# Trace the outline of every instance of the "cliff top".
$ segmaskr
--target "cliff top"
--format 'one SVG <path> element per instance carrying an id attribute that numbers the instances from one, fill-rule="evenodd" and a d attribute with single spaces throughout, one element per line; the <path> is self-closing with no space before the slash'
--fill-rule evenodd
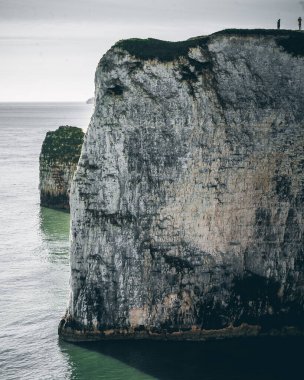
<path id="1" fill-rule="evenodd" d="M 304 56 L 304 33 L 299 31 L 264 29 L 227 29 L 215 33 L 209 36 L 199 36 L 183 41 L 171 42 L 151 38 L 145 39 L 140 39 L 136 38 L 118 41 L 114 46 L 125 50 L 129 53 L 137 58 L 145 60 L 153 59 L 157 59 L 164 62 L 173 60 L 181 56 L 186 56 L 190 48 L 200 46 L 205 46 L 213 37 L 222 36 L 257 37 L 272 37 L 276 40 L 277 44 L 283 48 L 287 52 L 296 56 Z"/>
<path id="2" fill-rule="evenodd" d="M 84 137 L 84 133 L 81 128 L 69 126 L 61 126 L 55 131 L 51 131 L 47 132 L 45 139 L 42 146 L 41 155 L 51 160 L 59 160 L 63 162 L 78 162 L 79 157 Z"/>

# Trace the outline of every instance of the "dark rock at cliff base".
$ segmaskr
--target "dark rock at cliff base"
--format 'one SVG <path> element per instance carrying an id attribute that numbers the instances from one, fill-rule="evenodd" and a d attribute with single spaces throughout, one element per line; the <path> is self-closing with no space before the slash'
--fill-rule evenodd
<path id="1" fill-rule="evenodd" d="M 84 137 L 84 133 L 80 128 L 68 126 L 61 126 L 55 131 L 51 132 L 47 132 L 42 148 L 39 160 L 40 164 L 40 202 L 41 206 L 59 209 L 65 209 L 69 210 L 69 196 L 72 178 L 75 172 L 80 155 Z"/>
<path id="2" fill-rule="evenodd" d="M 129 338 L 170 339 L 200 339 L 265 334 L 287 334 L 303 332 L 304 326 L 304 85 L 304 34 L 299 32 L 264 30 L 229 30 L 180 42 L 135 39 L 117 42 L 102 58 L 96 72 L 96 105 L 71 189 L 71 296 L 68 309 L 59 329 L 61 336 L 69 340 L 120 339 Z"/>

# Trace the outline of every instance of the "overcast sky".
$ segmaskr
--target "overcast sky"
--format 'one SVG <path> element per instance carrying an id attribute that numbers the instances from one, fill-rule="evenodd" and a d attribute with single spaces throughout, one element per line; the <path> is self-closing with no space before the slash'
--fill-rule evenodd
<path id="1" fill-rule="evenodd" d="M 117 40 L 133 37 L 150 37 L 168 40 L 180 40 L 199 35 L 205 35 L 227 28 L 275 28 L 277 19 L 281 18 L 281 29 L 297 29 L 297 19 L 300 15 L 304 20 L 304 1 L 293 0 L 123 0 L 0 0 L 0 101 L 83 101 L 94 95 L 94 72 L 99 59 Z"/>

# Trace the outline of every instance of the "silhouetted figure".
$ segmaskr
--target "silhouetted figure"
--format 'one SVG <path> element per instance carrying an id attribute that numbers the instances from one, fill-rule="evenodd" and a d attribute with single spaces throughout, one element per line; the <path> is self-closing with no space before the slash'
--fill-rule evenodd
<path id="1" fill-rule="evenodd" d="M 299 30 L 301 30 L 302 26 L 301 27 L 302 19 L 300 16 L 298 19 L 298 22 Z"/>
<path id="2" fill-rule="evenodd" d="M 279 19 L 278 18 L 277 25 L 277 29 L 280 29 L 281 20 Z"/>

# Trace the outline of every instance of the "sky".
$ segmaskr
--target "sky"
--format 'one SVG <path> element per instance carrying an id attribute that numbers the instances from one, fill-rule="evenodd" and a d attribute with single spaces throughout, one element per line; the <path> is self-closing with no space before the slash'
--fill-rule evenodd
<path id="1" fill-rule="evenodd" d="M 227 28 L 276 28 L 277 19 L 281 18 L 281 29 L 297 29 L 297 20 L 300 15 L 304 19 L 304 1 L 293 0 L 138 0 L 0 0 L 0 102 L 69 101 L 85 101 L 94 95 L 94 73 L 99 60 L 106 51 L 118 40 L 135 37 L 142 38 L 149 37 L 175 41 L 201 35 L 206 35 Z"/>

